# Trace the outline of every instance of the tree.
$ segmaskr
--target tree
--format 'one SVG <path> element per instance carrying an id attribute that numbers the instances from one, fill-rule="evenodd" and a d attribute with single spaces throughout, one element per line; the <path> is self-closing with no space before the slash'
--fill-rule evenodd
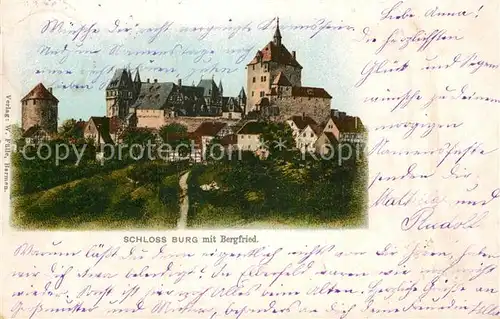
<path id="1" fill-rule="evenodd" d="M 12 124 L 7 128 L 10 130 L 11 138 L 14 143 L 18 143 L 22 137 L 23 130 L 22 129 L 18 124 Z"/>
<path id="2" fill-rule="evenodd" d="M 147 155 L 146 146 L 148 145 L 155 146 L 155 136 L 152 131 L 144 128 L 136 128 L 128 127 L 124 132 L 122 136 L 123 142 L 127 147 L 127 152 L 125 152 L 125 155 L 130 155 L 136 160 L 147 160 Z"/>
<path id="3" fill-rule="evenodd" d="M 277 158 L 288 158 L 292 159 L 296 152 L 294 151 L 295 145 L 295 141 L 293 136 L 293 132 L 288 124 L 284 123 L 267 122 L 264 126 L 263 132 L 261 137 L 264 142 L 268 147 L 270 159 Z"/>
<path id="4" fill-rule="evenodd" d="M 187 127 L 181 124 L 177 123 L 173 123 L 162 126 L 159 130 L 159 135 L 162 139 L 164 143 L 168 144 L 174 153 L 177 149 L 179 156 L 187 156 L 190 152 L 190 141 L 188 136 Z"/>
<path id="5" fill-rule="evenodd" d="M 74 140 L 78 140 L 83 138 L 83 126 L 77 125 L 78 122 L 74 119 L 68 119 L 63 122 L 59 128 L 58 131 L 60 137 L 66 140 L 69 139 Z"/>
<path id="6" fill-rule="evenodd" d="M 130 127 L 124 130 L 122 137 L 123 137 L 123 143 L 128 145 L 130 146 L 134 144 L 146 145 L 150 140 L 152 144 L 153 144 L 155 140 L 155 137 L 152 131 L 149 130 L 144 128 L 136 128 Z"/>
<path id="7" fill-rule="evenodd" d="M 179 123 L 170 123 L 172 124 L 167 124 L 162 126 L 159 130 L 159 134 L 162 139 L 168 139 L 168 135 L 171 134 L 186 134 L 187 136 L 187 131 L 188 131 L 187 127 Z"/>

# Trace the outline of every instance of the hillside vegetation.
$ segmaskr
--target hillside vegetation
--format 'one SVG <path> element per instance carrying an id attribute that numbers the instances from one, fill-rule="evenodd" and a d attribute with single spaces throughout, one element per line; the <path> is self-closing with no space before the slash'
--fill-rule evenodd
<path id="1" fill-rule="evenodd" d="M 190 210 L 188 216 L 188 226 L 193 227 L 209 227 L 214 228 L 233 227 L 252 228 L 301 227 L 307 228 L 360 227 L 366 225 L 367 197 L 366 185 L 368 167 L 366 159 L 352 160 L 340 165 L 335 160 L 318 160 L 314 159 L 296 160 L 273 158 L 266 160 L 252 158 L 252 154 L 247 154 L 244 161 L 215 162 L 193 168 L 189 182 Z M 208 185 L 214 186 L 207 190 Z"/>
<path id="2" fill-rule="evenodd" d="M 14 226 L 26 229 L 103 229 L 146 228 L 152 229 L 171 228 L 175 227 L 178 217 L 179 208 L 178 201 L 179 191 L 177 166 L 160 163 L 139 163 L 121 169 L 75 180 L 43 191 L 19 195 L 13 198 L 14 208 L 12 219 Z"/>

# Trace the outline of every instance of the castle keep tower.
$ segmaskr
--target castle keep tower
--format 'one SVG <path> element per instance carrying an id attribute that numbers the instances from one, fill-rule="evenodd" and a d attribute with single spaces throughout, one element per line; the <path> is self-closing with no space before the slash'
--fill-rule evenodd
<path id="1" fill-rule="evenodd" d="M 117 69 L 114 74 L 106 89 L 106 117 L 112 117 L 116 116 L 123 120 L 129 113 L 129 108 L 137 97 L 140 86 L 140 78 L 138 70 L 135 77 L 136 81 L 135 83 L 132 79 L 132 75 L 129 69 Z"/>
<path id="2" fill-rule="evenodd" d="M 21 99 L 22 109 L 22 129 L 25 131 L 32 127 L 37 126 L 39 127 L 48 133 L 53 133 L 57 132 L 58 118 L 58 100 L 52 93 L 52 88 L 47 89 L 42 83 L 38 83 L 24 98 Z"/>
<path id="3" fill-rule="evenodd" d="M 279 19 L 277 19 L 276 29 L 272 40 L 262 49 L 258 51 L 253 59 L 247 66 L 247 105 L 245 113 L 256 110 L 256 105 L 260 104 L 260 101 L 271 93 L 271 87 L 277 76 L 282 72 L 290 82 L 293 87 L 301 87 L 301 76 L 302 66 L 297 62 L 295 51 L 289 52 L 286 47 L 282 44 L 282 38 L 279 26 Z"/>

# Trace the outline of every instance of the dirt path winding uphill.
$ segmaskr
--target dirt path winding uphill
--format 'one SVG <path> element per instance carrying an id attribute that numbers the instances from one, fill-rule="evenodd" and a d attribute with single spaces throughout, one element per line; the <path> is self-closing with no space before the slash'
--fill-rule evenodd
<path id="1" fill-rule="evenodd" d="M 181 191 L 180 194 L 180 217 L 177 223 L 177 229 L 183 229 L 187 228 L 187 218 L 189 207 L 188 188 L 187 181 L 190 172 L 189 171 L 185 173 L 180 177 L 179 183 Z"/>

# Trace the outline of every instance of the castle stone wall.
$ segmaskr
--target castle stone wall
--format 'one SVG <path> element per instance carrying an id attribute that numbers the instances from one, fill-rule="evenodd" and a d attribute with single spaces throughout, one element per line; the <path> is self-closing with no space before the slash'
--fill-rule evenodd
<path id="1" fill-rule="evenodd" d="M 283 122 L 293 116 L 305 115 L 310 117 L 318 123 L 326 122 L 330 114 L 331 103 L 331 99 L 319 98 L 297 97 L 295 99 L 292 97 L 285 97 L 281 98 L 275 98 L 274 103 L 279 109 L 279 115 L 272 118 L 273 120 Z"/>
<path id="2" fill-rule="evenodd" d="M 159 110 L 152 111 L 151 109 L 149 113 L 142 111 L 137 113 L 138 119 L 137 127 L 141 127 L 154 128 L 158 129 L 162 126 L 167 124 L 178 123 L 183 125 L 188 128 L 188 132 L 192 132 L 196 130 L 203 122 L 219 122 L 231 124 L 236 124 L 240 119 L 231 119 L 220 117 L 167 117 L 163 116 L 163 111 Z"/>
<path id="3" fill-rule="evenodd" d="M 192 132 L 196 130 L 203 122 L 220 122 L 230 124 L 235 124 L 239 121 L 235 119 L 230 119 L 219 117 L 173 117 L 171 118 L 165 118 L 165 124 L 178 123 L 184 125 L 188 128 L 188 132 Z"/>
<path id="4" fill-rule="evenodd" d="M 28 129 L 33 126 L 38 125 L 42 128 L 48 132 L 57 132 L 57 119 L 58 113 L 57 104 L 52 101 L 48 100 L 27 100 L 26 104 L 22 105 L 22 128 L 24 131 Z"/>

